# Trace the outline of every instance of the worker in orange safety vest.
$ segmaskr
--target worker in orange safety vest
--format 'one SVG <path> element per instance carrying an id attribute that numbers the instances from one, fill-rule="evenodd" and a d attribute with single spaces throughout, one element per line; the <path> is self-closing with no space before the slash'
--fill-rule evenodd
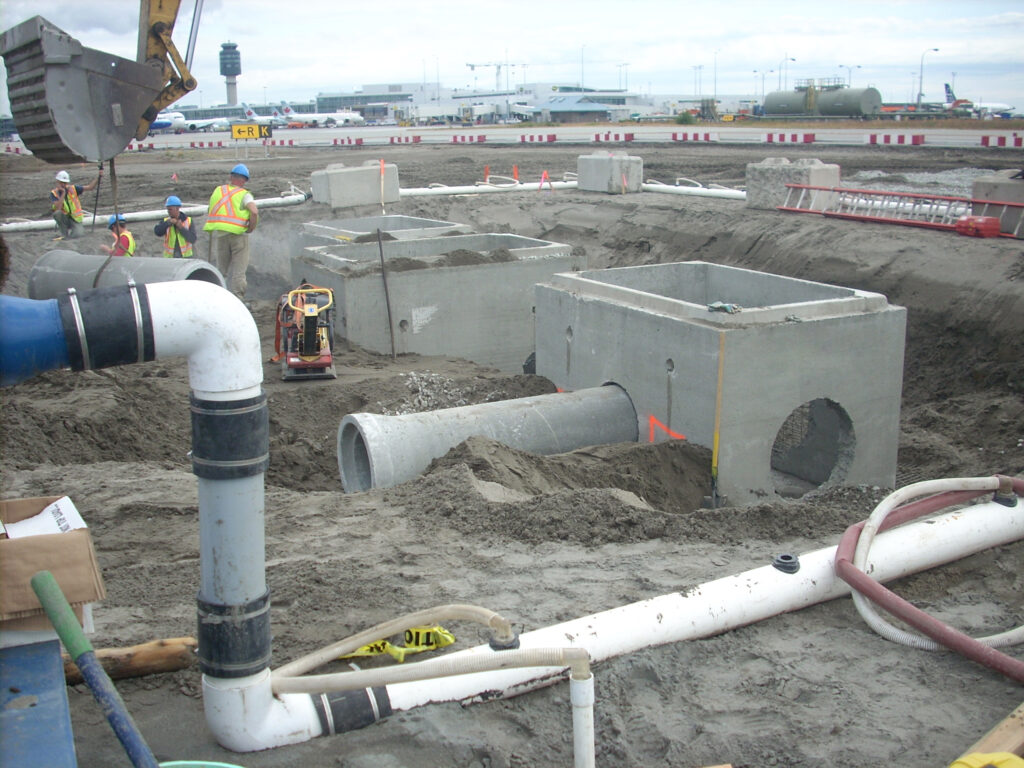
<path id="1" fill-rule="evenodd" d="M 246 273 L 250 258 L 248 234 L 255 229 L 259 216 L 254 197 L 244 186 L 249 180 L 249 169 L 241 163 L 233 167 L 229 175 L 228 183 L 217 187 L 211 195 L 204 231 L 211 232 L 210 254 L 213 261 L 224 276 L 232 293 L 244 300 L 247 286 Z"/>
<path id="2" fill-rule="evenodd" d="M 101 179 L 103 171 L 100 167 L 98 177 L 86 185 L 79 185 L 71 184 L 70 176 L 66 170 L 59 171 L 55 177 L 57 186 L 50 191 L 50 197 L 52 216 L 56 223 L 60 234 L 55 240 L 78 238 L 85 234 L 83 222 L 84 214 L 81 203 L 80 196 L 83 192 L 95 189 Z"/>

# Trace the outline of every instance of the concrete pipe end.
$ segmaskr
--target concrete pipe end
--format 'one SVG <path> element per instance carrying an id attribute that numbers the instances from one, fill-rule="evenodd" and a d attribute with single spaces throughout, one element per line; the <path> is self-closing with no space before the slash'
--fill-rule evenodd
<path id="1" fill-rule="evenodd" d="M 343 418 L 338 430 L 337 447 L 337 454 L 340 477 L 344 492 L 351 493 L 365 491 L 375 487 L 373 465 L 359 419 L 367 414 L 349 414 Z"/>

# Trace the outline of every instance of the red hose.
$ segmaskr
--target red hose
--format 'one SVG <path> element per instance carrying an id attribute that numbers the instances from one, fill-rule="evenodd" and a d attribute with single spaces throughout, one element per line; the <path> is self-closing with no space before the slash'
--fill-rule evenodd
<path id="1" fill-rule="evenodd" d="M 1016 681 L 1024 684 L 1024 662 L 983 644 L 924 612 L 895 594 L 853 565 L 852 560 L 865 520 L 850 526 L 844 533 L 836 550 L 835 568 L 837 575 L 853 588 L 885 610 L 940 644 L 972 660 L 998 671 Z M 879 530 L 884 530 L 913 519 L 968 500 L 987 493 L 987 491 L 950 491 L 906 504 L 894 510 L 880 525 Z M 1009 480 L 1017 496 L 1024 496 L 1024 479 L 996 476 L 1003 480 Z"/>

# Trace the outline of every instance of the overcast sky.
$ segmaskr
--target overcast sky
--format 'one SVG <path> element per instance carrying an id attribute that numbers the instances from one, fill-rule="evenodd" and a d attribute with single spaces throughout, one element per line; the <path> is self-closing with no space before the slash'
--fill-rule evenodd
<path id="1" fill-rule="evenodd" d="M 221 42 L 235 42 L 241 55 L 242 73 L 237 79 L 239 100 L 257 104 L 310 100 L 319 93 L 355 91 L 374 83 L 441 83 L 443 88 L 494 87 L 496 68 L 466 65 L 503 63 L 502 83 L 560 82 L 659 94 L 746 94 L 779 89 L 784 60 L 786 87 L 803 78 L 852 77 L 852 87 L 875 86 L 887 103 L 915 98 L 924 53 L 923 99 L 942 102 L 944 82 L 954 83 L 957 97 L 1009 103 L 1024 112 L 1024 4 L 1019 0 L 848 0 L 844 2 L 791 0 L 636 0 L 614 3 L 604 0 L 362 0 L 205 0 L 193 66 L 200 88 L 178 104 L 224 104 L 227 91 L 218 67 Z M 0 30 L 39 14 L 87 46 L 135 59 L 139 3 L 134 0 L 105 0 L 76 4 L 60 0 L 3 0 L 0 4 Z M 174 38 L 184 56 L 195 0 L 183 0 Z M 0 113 L 10 114 L 5 75 Z"/>

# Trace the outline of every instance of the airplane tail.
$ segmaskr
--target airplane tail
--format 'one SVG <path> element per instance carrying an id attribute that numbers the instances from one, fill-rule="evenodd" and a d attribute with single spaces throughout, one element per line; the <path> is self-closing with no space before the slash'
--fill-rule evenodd
<path id="1" fill-rule="evenodd" d="M 289 117 L 295 114 L 294 111 L 288 103 L 287 101 L 281 100 L 281 109 L 282 113 L 285 117 Z"/>
<path id="2" fill-rule="evenodd" d="M 945 85 L 945 90 L 946 102 L 951 104 L 956 102 L 956 98 L 950 84 L 946 83 Z"/>

